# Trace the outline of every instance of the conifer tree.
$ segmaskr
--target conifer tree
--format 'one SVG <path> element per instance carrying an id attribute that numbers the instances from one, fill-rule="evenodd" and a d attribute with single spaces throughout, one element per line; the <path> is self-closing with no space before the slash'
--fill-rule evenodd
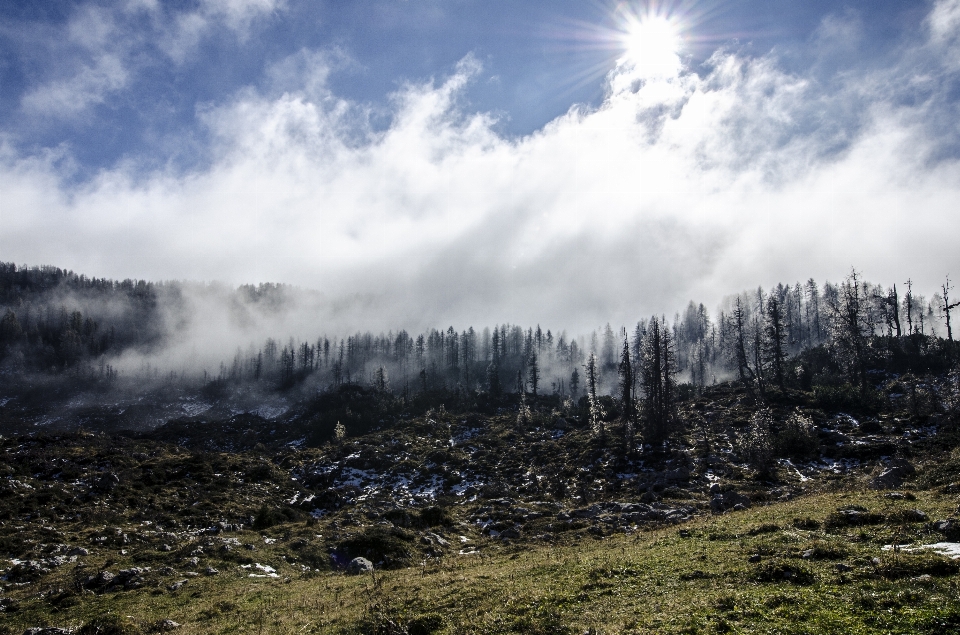
<path id="1" fill-rule="evenodd" d="M 634 380 L 631 359 L 630 346 L 628 338 L 624 337 L 622 352 L 618 369 L 621 393 L 622 415 L 625 448 L 627 452 L 631 452 L 634 432 L 634 417 L 635 409 L 633 395 Z"/>
<path id="2" fill-rule="evenodd" d="M 586 375 L 590 423 L 593 430 L 597 434 L 602 438 L 605 436 L 605 431 L 602 417 L 601 406 L 598 400 L 597 389 L 599 377 L 598 361 L 595 353 L 591 352 L 589 357 L 585 366 Z"/>

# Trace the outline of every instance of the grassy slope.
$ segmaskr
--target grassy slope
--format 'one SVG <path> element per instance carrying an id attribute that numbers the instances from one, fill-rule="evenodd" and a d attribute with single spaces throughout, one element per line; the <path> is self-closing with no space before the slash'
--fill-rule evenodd
<path id="1" fill-rule="evenodd" d="M 881 551 L 897 535 L 901 541 L 937 541 L 920 523 L 896 523 L 897 510 L 918 508 L 937 519 L 956 512 L 957 496 L 918 491 L 916 501 L 893 500 L 875 492 L 815 493 L 792 501 L 698 520 L 679 527 L 597 539 L 587 538 L 558 545 L 481 543 L 480 555 L 451 556 L 415 567 L 360 576 L 302 571 L 281 561 L 284 540 L 312 530 L 301 523 L 274 527 L 267 531 L 281 540 L 264 546 L 260 534 L 238 532 L 241 542 L 257 543 L 256 561 L 276 565 L 281 578 L 249 578 L 249 571 L 221 561 L 221 575 L 194 578 L 178 592 L 149 588 L 114 593 L 77 595 L 57 608 L 49 598 L 24 597 L 20 611 L 4 617 L 9 632 L 40 624 L 76 626 L 101 615 L 131 616 L 128 625 L 145 629 L 165 617 L 182 623 L 181 633 L 420 632 L 583 632 L 588 628 L 600 633 L 642 632 L 849 633 L 948 633 L 960 628 L 960 580 L 947 561 L 933 556 Z M 887 522 L 873 526 L 826 528 L 822 524 L 835 509 L 856 503 L 884 516 Z M 70 566 L 43 581 L 47 591 L 70 586 Z M 795 528 L 794 519 L 815 519 L 820 529 Z M 110 556 L 120 567 L 134 564 L 115 552 Z M 103 564 L 105 554 L 86 563 L 93 571 Z M 782 578 L 782 570 L 792 569 L 796 583 Z M 807 549 L 815 549 L 814 559 L 799 557 Z M 837 563 L 852 567 L 848 572 L 838 573 Z M 752 554 L 762 555 L 759 563 L 748 562 Z"/>

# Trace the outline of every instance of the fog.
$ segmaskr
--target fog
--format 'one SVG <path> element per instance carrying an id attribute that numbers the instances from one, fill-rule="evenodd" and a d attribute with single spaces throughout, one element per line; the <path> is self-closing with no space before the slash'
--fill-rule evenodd
<path id="1" fill-rule="evenodd" d="M 184 285 L 183 308 L 189 320 L 179 323 L 163 363 L 202 366 L 269 336 L 284 338 L 455 325 L 457 329 L 509 322 L 585 333 L 605 323 L 632 325 L 642 317 L 680 310 L 691 298 L 715 308 L 729 293 L 783 281 L 841 279 L 854 266 L 885 287 L 912 278 L 929 296 L 950 272 L 959 277 L 960 128 L 953 90 L 960 67 L 960 2 L 936 2 L 923 32 L 906 38 L 894 56 L 880 60 L 858 60 L 856 19 L 830 18 L 813 37 L 820 53 L 805 69 L 787 71 L 774 52 L 754 58 L 733 49 L 718 50 L 707 65 L 649 77 L 625 60 L 609 72 L 605 100 L 596 110 L 575 106 L 532 135 L 515 138 L 498 133 L 497 115 L 473 111 L 463 98 L 465 86 L 484 79 L 483 67 L 471 54 L 446 76 L 401 85 L 393 95 L 390 125 L 374 128 L 368 105 L 344 99 L 327 87 L 336 62 L 327 51 L 307 51 L 268 72 L 279 79 L 268 89 L 250 88 L 199 109 L 197 116 L 209 137 L 201 167 L 144 171 L 123 162 L 79 184 L 69 180 L 70 149 L 29 155 L 0 137 L 0 181 L 3 185 L 3 260 L 54 265 L 101 277 L 207 281 Z M 281 281 L 301 288 L 284 312 L 238 306 L 229 298 L 231 286 Z"/>

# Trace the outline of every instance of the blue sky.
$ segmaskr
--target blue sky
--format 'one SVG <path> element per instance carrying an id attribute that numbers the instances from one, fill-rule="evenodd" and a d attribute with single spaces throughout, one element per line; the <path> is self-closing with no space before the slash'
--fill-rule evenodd
<path id="1" fill-rule="evenodd" d="M 553 2 L 402 0 L 359 0 L 352 2 L 207 2 L 236 7 L 218 13 L 197 2 L 139 3 L 9 2 L 0 7 L 2 65 L 0 69 L 0 126 L 24 153 L 67 144 L 81 178 L 126 158 L 153 166 L 173 160 L 187 168 L 199 159 L 199 149 L 173 151 L 163 142 L 168 135 L 203 134 L 196 109 L 226 100 L 246 86 L 270 89 L 270 67 L 303 50 L 335 52 L 341 59 L 328 84 L 335 94 L 385 110 L 380 125 L 389 124 L 388 96 L 406 82 L 447 75 L 464 55 L 473 54 L 484 66 L 481 76 L 462 95 L 468 107 L 497 114 L 499 131 L 506 135 L 529 134 L 567 111 L 573 104 L 600 105 L 604 94 L 604 76 L 623 53 L 618 20 L 625 3 L 567 0 Z M 684 57 L 693 69 L 723 46 L 760 56 L 775 50 L 784 65 L 802 69 L 817 52 L 811 40 L 823 18 L 831 15 L 858 20 L 863 36 L 857 56 L 882 59 L 920 28 L 930 4 L 922 1 L 798 2 L 786 0 L 749 0 L 737 2 L 690 2 L 661 5 L 664 12 L 688 19 Z M 45 84 L 67 81 L 98 67 L 97 55 L 112 53 L 124 80 L 105 78 L 61 113 L 47 109 L 40 115 L 23 99 Z M 176 23 L 197 15 L 206 23 L 194 36 Z M 80 34 L 103 29 L 108 42 L 92 43 Z M 187 49 L 174 53 L 177 37 Z"/>
<path id="2" fill-rule="evenodd" d="M 959 1 L 790 2 L 785 0 L 635 3 L 588 1 L 359 0 L 347 3 L 286 0 L 123 1 L 0 4 L 0 259 L 57 264 L 94 275 L 289 282 L 320 290 L 342 305 L 363 298 L 398 320 L 555 320 L 573 326 L 676 309 L 692 297 L 719 306 L 724 294 L 780 280 L 841 278 L 854 265 L 869 278 L 891 285 L 910 275 L 932 289 L 948 271 L 959 277 L 958 237 L 960 24 Z M 667 24 L 666 66 L 654 73 L 631 47 L 647 24 Z"/>

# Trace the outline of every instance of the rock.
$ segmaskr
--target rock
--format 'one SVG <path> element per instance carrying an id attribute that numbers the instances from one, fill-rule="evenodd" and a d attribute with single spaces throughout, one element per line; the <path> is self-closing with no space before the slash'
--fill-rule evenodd
<path id="1" fill-rule="evenodd" d="M 814 557 L 815 553 L 816 553 L 814 549 L 810 549 L 806 550 L 801 553 L 801 557 L 804 559 L 810 559 Z"/>
<path id="2" fill-rule="evenodd" d="M 762 558 L 760 554 L 752 554 L 747 560 L 751 563 L 756 563 L 760 562 Z"/>
<path id="3" fill-rule="evenodd" d="M 186 578 L 181 580 L 177 581 L 167 587 L 169 591 L 174 592 L 179 590 L 189 582 Z"/>
<path id="4" fill-rule="evenodd" d="M 167 544 L 162 544 L 159 550 L 163 552 L 169 552 L 173 550 L 171 546 Z"/>
<path id="5" fill-rule="evenodd" d="M 573 510 L 569 513 L 571 517 L 584 519 L 589 518 L 595 518 L 601 514 L 602 512 L 601 508 L 597 505 L 592 505 L 592 506 L 585 508 Z"/>
<path id="6" fill-rule="evenodd" d="M 729 491 L 714 495 L 711 500 L 710 505 L 713 513 L 722 513 L 732 509 L 738 511 L 751 507 L 751 502 L 749 498 L 734 491 Z"/>
<path id="7" fill-rule="evenodd" d="M 184 563 L 185 565 L 194 567 L 198 566 L 199 562 L 199 558 L 194 556 L 194 557 L 184 559 Z"/>
<path id="8" fill-rule="evenodd" d="M 113 472 L 105 474 L 96 481 L 95 487 L 98 492 L 108 492 L 113 490 L 120 482 L 120 478 Z"/>
<path id="9" fill-rule="evenodd" d="M 143 574 L 148 571 L 143 568 L 136 567 L 128 569 L 120 570 L 113 580 L 110 586 L 123 586 L 124 589 L 134 589 L 142 587 L 144 583 Z"/>
<path id="10" fill-rule="evenodd" d="M 921 510 L 917 509 L 907 509 L 901 511 L 898 515 L 900 519 L 906 522 L 923 522 L 928 520 L 927 514 Z"/>
<path id="11" fill-rule="evenodd" d="M 36 627 L 32 628 L 29 628 L 24 631 L 23 635 L 70 635 L 72 631 L 68 629 L 53 627 Z"/>
<path id="12" fill-rule="evenodd" d="M 67 552 L 67 556 L 88 556 L 90 552 L 86 549 L 81 547 L 74 547 Z"/>
<path id="13" fill-rule="evenodd" d="M 903 477 L 899 474 L 897 470 L 888 468 L 884 470 L 876 477 L 870 481 L 870 486 L 874 489 L 895 489 L 901 487 L 903 484 Z"/>
<path id="14" fill-rule="evenodd" d="M 500 537 L 504 539 L 516 539 L 520 538 L 520 533 L 517 529 L 513 528 L 507 528 L 500 532 Z"/>
<path id="15" fill-rule="evenodd" d="M 51 569 L 45 561 L 28 560 L 19 562 L 9 569 L 5 577 L 8 581 L 17 583 L 32 582 L 39 579 L 43 576 L 50 573 Z"/>
<path id="16" fill-rule="evenodd" d="M 216 568 L 209 566 L 204 569 L 204 574 L 208 576 L 212 576 L 220 574 L 219 573 L 219 572 Z"/>
<path id="17" fill-rule="evenodd" d="M 85 588 L 98 590 L 103 589 L 111 585 L 116 577 L 116 575 L 109 571 L 104 570 L 99 572 L 94 576 L 89 576 L 84 583 Z"/>
<path id="18" fill-rule="evenodd" d="M 663 476 L 666 481 L 672 483 L 686 483 L 690 480 L 691 472 L 690 468 L 687 466 L 682 466 L 673 470 L 669 470 L 664 472 Z"/>
<path id="19" fill-rule="evenodd" d="M 895 489 L 901 487 L 905 479 L 916 474 L 915 468 L 910 462 L 903 459 L 893 459 L 887 462 L 888 467 L 870 482 L 871 487 L 875 489 Z"/>
<path id="20" fill-rule="evenodd" d="M 347 572 L 350 574 L 359 574 L 374 571 L 374 564 L 369 560 L 362 557 L 356 557 L 347 564 Z"/>
<path id="21" fill-rule="evenodd" d="M 721 493 L 721 488 L 719 484 L 717 483 L 712 483 L 709 488 L 709 492 L 712 496 L 713 495 Z"/>
<path id="22" fill-rule="evenodd" d="M 428 537 L 437 544 L 443 547 L 449 546 L 450 542 L 439 535 L 433 532 L 426 532 L 426 536 Z"/>
<path id="23" fill-rule="evenodd" d="M 177 629 L 181 627 L 181 624 L 173 620 L 169 619 L 164 619 L 157 623 L 154 630 L 163 631 L 169 631 Z"/>
<path id="24" fill-rule="evenodd" d="M 843 573 L 851 571 L 853 568 L 850 566 L 846 564 L 842 563 L 838 563 L 835 568 L 838 572 Z"/>
<path id="25" fill-rule="evenodd" d="M 13 598 L 0 598 L 0 613 L 6 612 L 7 613 L 11 613 L 19 611 L 20 607 L 20 603 Z"/>
<path id="26" fill-rule="evenodd" d="M 939 520 L 931 524 L 931 528 L 938 532 L 942 533 L 949 541 L 956 541 L 960 540 L 960 522 L 955 518 Z"/>

